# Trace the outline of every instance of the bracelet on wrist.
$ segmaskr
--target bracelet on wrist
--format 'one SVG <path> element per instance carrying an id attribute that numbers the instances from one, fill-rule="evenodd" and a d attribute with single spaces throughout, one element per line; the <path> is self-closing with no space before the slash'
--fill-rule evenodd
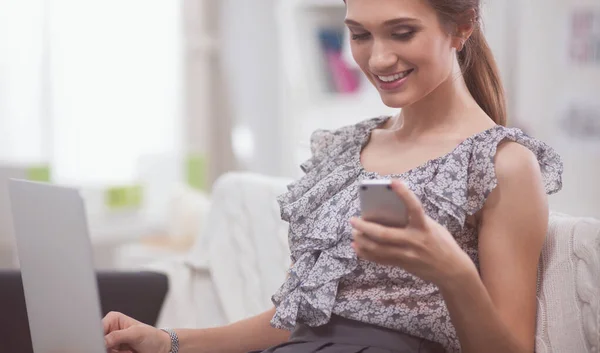
<path id="1" fill-rule="evenodd" d="M 178 353 L 179 349 L 179 340 L 177 335 L 175 331 L 171 329 L 165 328 L 161 329 L 161 330 L 169 335 L 171 340 L 171 346 L 169 352 L 170 353 Z"/>

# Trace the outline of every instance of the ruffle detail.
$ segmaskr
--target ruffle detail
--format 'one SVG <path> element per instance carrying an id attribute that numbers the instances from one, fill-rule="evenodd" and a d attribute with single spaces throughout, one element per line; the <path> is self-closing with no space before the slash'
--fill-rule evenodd
<path id="1" fill-rule="evenodd" d="M 498 147 L 502 142 L 511 141 L 521 144 L 534 153 L 538 161 L 542 175 L 546 194 L 552 194 L 558 192 L 562 186 L 562 178 L 563 166 L 561 158 L 550 146 L 529 136 L 519 129 L 497 126 L 473 136 L 464 141 L 452 152 L 446 155 L 438 161 L 438 167 L 432 178 L 423 189 L 426 198 L 438 208 L 438 216 L 444 213 L 457 221 L 462 227 L 467 217 L 475 214 L 483 207 L 487 198 L 497 185 L 494 161 Z"/>
<path id="2" fill-rule="evenodd" d="M 357 267 L 357 259 L 349 244 L 351 230 L 347 221 L 337 225 L 339 213 L 352 213 L 350 202 L 338 199 L 344 189 L 356 186 L 360 172 L 355 163 L 355 157 L 360 154 L 363 138 L 369 135 L 369 131 L 384 122 L 386 118 L 376 118 L 333 131 L 317 130 L 311 135 L 311 147 L 312 157 L 301 165 L 302 170 L 306 173 L 302 178 L 288 186 L 288 191 L 278 197 L 282 219 L 289 222 L 289 240 L 292 262 L 288 278 L 273 296 L 272 301 L 276 307 L 276 312 L 271 322 L 274 327 L 292 330 L 298 321 L 314 326 L 320 326 L 329 322 L 335 302 L 339 280 Z M 331 224 L 335 224 L 336 231 L 331 231 Z"/>
<path id="3" fill-rule="evenodd" d="M 321 205 L 329 198 L 349 183 L 353 182 L 352 178 L 360 172 L 356 165 L 354 157 L 360 153 L 363 141 L 370 131 L 385 121 L 388 117 L 379 117 L 364 121 L 355 125 L 345 127 L 335 130 L 316 130 L 311 137 L 311 149 L 312 157 L 300 165 L 305 174 L 301 179 L 287 186 L 289 191 L 279 196 L 277 200 L 280 206 L 282 220 L 289 222 L 305 217 Z"/>
<path id="4" fill-rule="evenodd" d="M 359 214 L 357 192 L 359 180 L 363 178 L 399 178 L 405 181 L 421 200 L 427 214 L 448 229 L 475 260 L 477 253 L 471 233 L 461 233 L 460 228 L 464 227 L 467 216 L 472 215 L 482 208 L 488 196 L 497 185 L 494 162 L 497 148 L 503 141 L 514 141 L 526 147 L 536 155 L 543 176 L 546 192 L 550 194 L 561 189 L 563 165 L 558 154 L 546 144 L 530 137 L 519 129 L 497 126 L 475 135 L 460 143 L 452 152 L 427 162 L 403 174 L 383 176 L 364 170 L 360 162 L 360 151 L 370 136 L 370 130 L 382 125 L 388 117 L 379 117 L 333 131 L 317 130 L 311 137 L 312 157 L 300 166 L 306 175 L 288 186 L 288 191 L 278 197 L 282 219 L 289 223 L 289 240 L 292 262 L 288 278 L 271 299 L 277 309 L 270 324 L 281 329 L 293 330 L 299 321 L 313 327 L 328 324 L 335 306 L 340 280 L 358 269 L 359 263 L 351 246 L 351 229 L 348 219 Z"/>

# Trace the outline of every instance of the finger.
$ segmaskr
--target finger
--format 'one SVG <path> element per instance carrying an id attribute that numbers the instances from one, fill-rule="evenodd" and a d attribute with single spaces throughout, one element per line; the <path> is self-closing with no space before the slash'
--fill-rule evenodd
<path id="1" fill-rule="evenodd" d="M 373 222 L 369 222 L 359 218 L 352 218 L 350 221 L 354 229 L 359 233 L 363 233 L 363 235 L 380 244 L 387 245 L 401 246 L 403 247 L 408 245 L 411 243 L 410 230 L 386 227 Z"/>
<path id="2" fill-rule="evenodd" d="M 122 343 L 126 339 L 121 331 L 113 331 L 104 336 L 105 342 L 105 347 L 111 352 L 117 351 L 118 353 L 118 348 Z"/>
<path id="3" fill-rule="evenodd" d="M 352 231 L 351 239 L 354 240 L 361 232 L 353 228 Z"/>
<path id="4" fill-rule="evenodd" d="M 363 238 L 358 239 L 353 243 L 353 247 L 356 252 L 357 256 L 363 259 L 385 265 L 395 265 L 397 266 L 402 264 L 402 249 L 397 247 L 382 246 L 363 237 Z"/>
<path id="5" fill-rule="evenodd" d="M 359 233 L 365 233 L 371 235 L 375 235 L 384 232 L 386 229 L 386 227 L 376 223 L 366 221 L 360 218 L 352 217 L 350 220 L 351 226 Z"/>
<path id="6" fill-rule="evenodd" d="M 107 349 L 106 353 L 133 353 L 135 352 L 128 348 L 123 348 L 125 349 Z"/>
<path id="7" fill-rule="evenodd" d="M 353 241 L 353 246 L 355 250 L 370 252 L 377 252 L 378 248 L 379 248 L 380 244 L 372 240 L 363 233 L 358 232 Z"/>
<path id="8" fill-rule="evenodd" d="M 109 312 L 102 320 L 104 335 L 108 334 L 111 330 L 111 328 L 116 327 L 114 328 L 118 327 L 118 322 L 120 313 L 116 312 Z"/>
<path id="9" fill-rule="evenodd" d="M 126 346 L 133 346 L 139 339 L 139 332 L 135 327 L 131 327 L 123 330 L 114 331 L 110 333 L 105 336 L 105 344 L 106 348 L 110 348 L 118 351 L 121 350 L 127 349 Z"/>
<path id="10" fill-rule="evenodd" d="M 405 202 L 409 215 L 409 220 L 410 224 L 416 227 L 423 227 L 425 224 L 425 214 L 422 205 L 420 201 L 416 196 L 408 187 L 405 183 L 399 180 L 392 180 L 392 188 L 397 194 Z"/>
<path id="11" fill-rule="evenodd" d="M 405 247 L 393 244 L 389 244 L 381 242 L 376 240 L 371 236 L 361 232 L 357 232 L 353 242 L 355 250 L 359 249 L 369 253 L 378 254 L 386 252 L 389 249 L 404 249 Z"/>
<path id="12" fill-rule="evenodd" d="M 140 324 L 140 322 L 130 317 L 119 312 L 109 312 L 102 320 L 103 329 L 105 335 L 113 331 L 123 329 Z"/>

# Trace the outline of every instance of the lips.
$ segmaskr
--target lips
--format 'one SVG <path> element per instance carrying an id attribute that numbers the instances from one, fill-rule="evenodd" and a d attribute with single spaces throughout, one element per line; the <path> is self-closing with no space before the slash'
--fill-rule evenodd
<path id="1" fill-rule="evenodd" d="M 387 75 L 374 75 L 377 81 L 379 88 L 386 91 L 399 89 L 406 81 L 407 79 L 414 70 L 413 68 L 408 70 L 404 71 L 393 74 Z"/>
<path id="2" fill-rule="evenodd" d="M 413 69 L 410 69 L 405 71 L 391 75 L 384 76 L 380 75 L 376 75 L 376 76 L 379 80 L 383 82 L 390 83 L 401 79 L 407 76 L 411 73 Z"/>

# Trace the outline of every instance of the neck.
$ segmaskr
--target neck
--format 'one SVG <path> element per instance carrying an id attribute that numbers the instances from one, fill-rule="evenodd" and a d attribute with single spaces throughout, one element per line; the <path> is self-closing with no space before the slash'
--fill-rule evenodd
<path id="1" fill-rule="evenodd" d="M 415 136 L 444 131 L 452 131 L 464 124 L 470 124 L 472 121 L 468 118 L 480 115 L 473 113 L 481 110 L 469 91 L 459 68 L 458 70 L 453 70 L 453 74 L 427 96 L 415 103 L 402 109 L 401 118 L 400 117 L 401 126 L 397 131 L 398 134 L 405 136 Z"/>

